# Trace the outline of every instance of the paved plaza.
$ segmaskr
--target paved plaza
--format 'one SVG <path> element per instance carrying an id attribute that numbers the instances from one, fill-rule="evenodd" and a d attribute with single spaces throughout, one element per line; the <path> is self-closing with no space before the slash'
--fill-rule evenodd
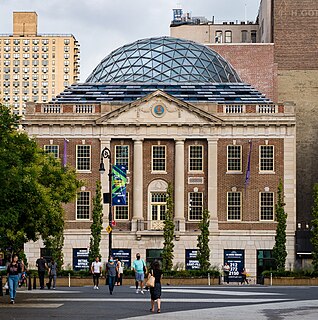
<path id="1" fill-rule="evenodd" d="M 22 319 L 26 320 L 43 319 L 99 319 L 103 318 L 112 319 L 180 319 L 184 320 L 203 319 L 233 319 L 237 320 L 262 319 L 274 320 L 293 319 L 312 320 L 318 317 L 318 287 L 278 287 L 256 286 L 234 286 L 194 286 L 181 287 L 163 286 L 161 314 L 154 314 L 149 311 L 150 305 L 150 293 L 137 294 L 132 286 L 115 287 L 115 293 L 110 297 L 107 286 L 101 286 L 99 290 L 95 290 L 91 287 L 83 287 L 61 288 L 57 290 L 36 290 L 28 291 L 24 289 L 19 289 L 15 305 L 10 305 L 8 296 L 0 297 L 0 319 Z"/>

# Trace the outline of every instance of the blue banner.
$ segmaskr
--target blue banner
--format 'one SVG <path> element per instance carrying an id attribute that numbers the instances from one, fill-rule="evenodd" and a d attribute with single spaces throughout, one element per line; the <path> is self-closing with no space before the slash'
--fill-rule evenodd
<path id="1" fill-rule="evenodd" d="M 244 267 L 244 258 L 245 254 L 244 250 L 224 250 L 224 264 L 228 263 L 230 267 L 229 277 L 229 281 L 232 282 L 241 282 L 242 278 L 242 277 L 241 273 Z"/>
<path id="2" fill-rule="evenodd" d="M 120 205 L 125 205 L 127 204 L 126 199 L 126 184 L 127 180 L 126 171 L 126 167 L 122 165 L 113 165 L 112 168 L 112 204 L 113 206 Z"/>

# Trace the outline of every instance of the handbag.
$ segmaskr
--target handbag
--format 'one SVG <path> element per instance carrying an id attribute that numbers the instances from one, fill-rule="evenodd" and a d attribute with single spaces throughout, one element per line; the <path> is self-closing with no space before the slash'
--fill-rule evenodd
<path id="1" fill-rule="evenodd" d="M 147 287 L 154 287 L 155 285 L 155 277 L 153 275 L 149 274 L 146 284 Z"/>
<path id="2" fill-rule="evenodd" d="M 4 289 L 9 289 L 8 282 L 6 282 L 4 286 Z"/>

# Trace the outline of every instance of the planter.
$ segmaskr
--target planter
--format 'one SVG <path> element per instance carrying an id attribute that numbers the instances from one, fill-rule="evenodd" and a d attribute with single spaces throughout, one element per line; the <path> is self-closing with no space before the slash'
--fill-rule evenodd
<path id="1" fill-rule="evenodd" d="M 272 284 L 274 286 L 318 286 L 318 278 L 304 278 L 286 277 L 274 277 L 276 278 L 272 278 Z M 265 278 L 264 281 L 264 285 L 270 285 L 271 283 L 271 282 L 270 278 Z"/>

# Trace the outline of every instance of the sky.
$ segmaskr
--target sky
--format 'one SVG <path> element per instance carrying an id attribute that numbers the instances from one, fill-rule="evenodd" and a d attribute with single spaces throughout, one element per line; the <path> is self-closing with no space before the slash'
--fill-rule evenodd
<path id="1" fill-rule="evenodd" d="M 192 16 L 204 16 L 211 20 L 214 15 L 216 21 L 245 21 L 243 20 L 255 21 L 258 12 L 259 0 L 0 0 L 0 34 L 12 34 L 12 12 L 17 11 L 35 11 L 38 15 L 38 33 L 69 34 L 73 34 L 81 46 L 81 72 L 80 81 L 84 81 L 102 59 L 114 50 L 121 46 L 139 39 L 157 36 L 169 36 L 169 26 L 172 19 L 172 8 L 182 8 L 184 12 L 190 12 Z"/>

